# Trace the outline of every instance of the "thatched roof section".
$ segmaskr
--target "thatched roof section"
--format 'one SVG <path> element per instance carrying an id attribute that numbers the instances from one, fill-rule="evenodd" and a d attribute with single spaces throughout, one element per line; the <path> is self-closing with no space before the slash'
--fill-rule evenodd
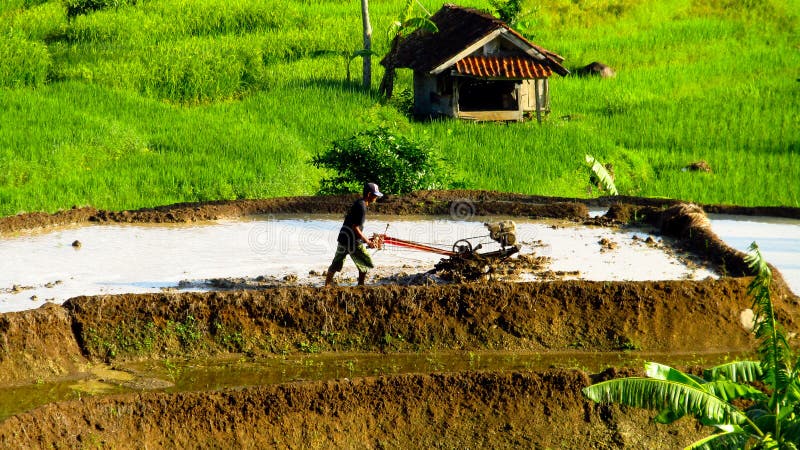
<path id="1" fill-rule="evenodd" d="M 564 75 L 570 73 L 560 63 L 564 58 L 532 43 L 500 20 L 483 11 L 446 4 L 429 19 L 438 26 L 438 32 L 432 33 L 425 30 L 418 30 L 408 36 L 401 41 L 394 56 L 395 68 L 408 68 L 418 71 L 429 72 L 445 63 L 478 41 L 499 30 L 515 37 L 523 51 L 531 51 L 540 55 L 541 59 L 539 63 L 548 65 L 554 72 Z M 391 55 L 388 55 L 381 62 L 384 66 Z"/>

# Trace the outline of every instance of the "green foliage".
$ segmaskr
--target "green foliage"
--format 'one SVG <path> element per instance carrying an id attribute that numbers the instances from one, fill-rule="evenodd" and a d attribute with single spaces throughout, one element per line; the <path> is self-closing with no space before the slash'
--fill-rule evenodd
<path id="1" fill-rule="evenodd" d="M 489 3 L 493 9 L 498 18 L 509 25 L 513 25 L 517 20 L 522 12 L 523 4 L 523 0 L 489 0 Z"/>
<path id="2" fill-rule="evenodd" d="M 198 343 L 203 336 L 203 332 L 198 328 L 198 324 L 195 318 L 191 315 L 187 315 L 183 321 L 176 322 L 168 321 L 168 329 L 171 328 L 181 345 L 185 347 L 191 347 L 195 344 Z"/>
<path id="3" fill-rule="evenodd" d="M 400 194 L 422 189 L 434 189 L 447 187 L 449 182 L 441 161 L 432 150 L 423 144 L 393 132 L 384 127 L 358 132 L 351 137 L 334 141 L 329 149 L 313 157 L 311 162 L 315 167 L 328 169 L 334 171 L 335 175 L 321 180 L 320 193 L 329 193 L 360 192 L 364 183 L 372 181 L 378 183 L 384 193 Z"/>
<path id="4" fill-rule="evenodd" d="M 51 62 L 51 58 L 47 48 L 44 44 L 30 41 L 26 39 L 13 36 L 7 39 L 0 39 L 0 87 L 22 87 L 27 86 L 36 87 L 41 85 L 46 81 L 47 75 Z"/>
<path id="5" fill-rule="evenodd" d="M 63 0 L 65 6 L 67 11 L 67 17 L 72 18 L 76 16 L 90 13 L 96 11 L 108 8 L 117 8 L 121 6 L 133 5 L 137 4 L 137 0 Z"/>
<path id="6" fill-rule="evenodd" d="M 636 407 L 660 410 L 655 420 L 661 423 L 670 423 L 685 415 L 692 415 L 705 425 L 715 426 L 719 432 L 687 446 L 692 449 L 740 448 L 779 449 L 795 449 L 800 439 L 800 358 L 796 359 L 788 345 L 785 334 L 780 328 L 775 318 L 770 289 L 772 279 L 769 267 L 761 255 L 757 245 L 753 242 L 747 260 L 755 276 L 748 289 L 754 299 L 755 325 L 754 332 L 759 341 L 758 352 L 761 361 L 744 361 L 726 364 L 704 371 L 704 377 L 700 378 L 657 363 L 645 363 L 646 378 L 628 378 L 611 380 L 590 386 L 583 390 L 584 395 L 594 401 L 603 403 L 614 402 Z M 758 388 L 764 385 L 769 388 L 767 394 Z"/>
<path id="7" fill-rule="evenodd" d="M 612 176 L 604 165 L 603 165 L 593 157 L 587 154 L 585 158 L 586 163 L 590 166 L 592 172 L 592 176 L 590 179 L 612 195 L 619 195 Z"/>
<path id="8" fill-rule="evenodd" d="M 437 25 L 429 19 L 430 14 L 426 11 L 420 14 L 415 15 L 415 6 L 419 2 L 416 0 L 406 0 L 403 11 L 398 20 L 392 22 L 388 30 L 389 41 L 391 41 L 398 37 L 404 37 L 418 29 L 422 29 L 434 33 L 438 31 Z"/>
<path id="9" fill-rule="evenodd" d="M 330 1 L 290 2 L 275 0 L 157 0 L 75 16 L 68 21 L 63 1 L 0 0 L 0 90 L 0 216 L 27 211 L 54 211 L 84 204 L 107 209 L 138 208 L 178 202 L 314 194 L 323 173 L 304 163 L 336 138 L 381 125 L 434 142 L 452 171 L 472 188 L 542 195 L 587 197 L 586 168 L 577 162 L 587 154 L 614 163 L 615 186 L 624 194 L 676 198 L 701 203 L 730 203 L 753 206 L 800 206 L 800 183 L 785 183 L 800 178 L 800 119 L 796 40 L 800 11 L 796 1 L 668 0 L 657 2 L 638 0 L 593 1 L 543 0 L 536 3 L 536 43 L 565 56 L 569 68 L 598 60 L 613 66 L 618 77 L 608 80 L 553 76 L 550 80 L 551 114 L 543 123 L 490 124 L 453 121 L 411 122 L 392 105 L 342 80 L 343 52 L 351 52 L 362 31 L 355 3 Z M 375 30 L 387 30 L 408 0 L 372 1 L 371 12 Z M 397 70 L 396 92 L 412 92 L 412 71 Z M 707 160 L 713 173 L 681 171 L 688 163 Z M 11 62 L 7 49 L 22 44 L 25 62 Z M 385 55 L 391 41 L 377 38 L 372 50 Z M 490 8 L 485 0 L 461 3 L 475 8 Z M 421 1 L 431 13 L 444 2 Z M 379 73 L 378 58 L 373 58 L 373 73 Z"/>
<path id="10" fill-rule="evenodd" d="M 529 39 L 533 38 L 533 31 L 536 25 L 531 17 L 535 13 L 539 11 L 540 7 L 538 4 L 532 11 L 524 7 L 523 0 L 489 0 L 489 3 L 495 15 L 501 20 L 513 29 Z"/>

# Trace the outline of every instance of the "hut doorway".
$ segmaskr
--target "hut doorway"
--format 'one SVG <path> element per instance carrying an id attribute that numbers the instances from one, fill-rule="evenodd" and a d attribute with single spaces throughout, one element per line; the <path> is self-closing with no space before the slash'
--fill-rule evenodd
<path id="1" fill-rule="evenodd" d="M 460 78 L 458 85 L 458 109 L 461 111 L 514 111 L 519 109 L 519 104 L 517 96 L 519 82 L 512 80 L 486 80 L 470 78 Z"/>

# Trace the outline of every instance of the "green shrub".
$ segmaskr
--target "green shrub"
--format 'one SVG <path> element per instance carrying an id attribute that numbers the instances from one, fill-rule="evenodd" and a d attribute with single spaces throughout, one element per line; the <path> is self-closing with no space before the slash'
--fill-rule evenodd
<path id="1" fill-rule="evenodd" d="M 336 175 L 321 180 L 320 193 L 325 194 L 360 192 L 364 183 L 371 181 L 378 183 L 384 193 L 400 194 L 422 189 L 446 188 L 451 184 L 441 161 L 430 147 L 395 133 L 382 126 L 375 129 L 358 132 L 351 137 L 334 141 L 331 148 L 312 158 L 312 164 L 319 168 L 325 168 L 334 171 Z"/>
<path id="2" fill-rule="evenodd" d="M 117 7 L 131 5 L 135 5 L 138 0 L 64 0 L 64 4 L 67 9 L 67 17 L 70 18 L 100 10 L 113 7 Z"/>
<path id="3" fill-rule="evenodd" d="M 0 86 L 5 87 L 40 86 L 46 81 L 51 62 L 51 57 L 47 48 L 44 44 L 16 37 L 0 40 Z"/>

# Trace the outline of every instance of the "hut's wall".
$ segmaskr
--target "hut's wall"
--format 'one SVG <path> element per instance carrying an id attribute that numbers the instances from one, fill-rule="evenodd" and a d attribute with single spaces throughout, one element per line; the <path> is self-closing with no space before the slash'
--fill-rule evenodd
<path id="1" fill-rule="evenodd" d="M 521 90 L 520 92 L 523 111 L 536 111 L 537 103 L 536 99 L 538 93 L 539 101 L 540 111 L 545 112 L 550 111 L 549 86 L 549 81 L 546 77 L 537 79 L 523 80 Z"/>
<path id="2" fill-rule="evenodd" d="M 414 86 L 414 114 L 420 116 L 436 116 L 441 115 L 454 116 L 456 105 L 453 99 L 453 81 L 451 76 L 442 74 L 438 76 L 431 75 L 423 72 L 415 72 L 413 80 Z"/>

